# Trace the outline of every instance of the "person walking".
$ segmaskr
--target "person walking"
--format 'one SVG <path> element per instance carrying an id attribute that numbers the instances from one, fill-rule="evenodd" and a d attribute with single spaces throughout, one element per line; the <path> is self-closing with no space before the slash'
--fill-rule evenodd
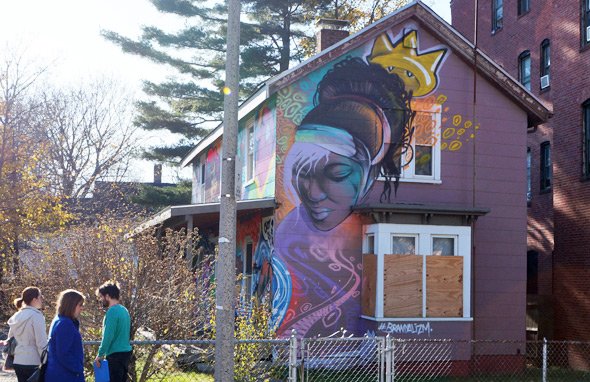
<path id="1" fill-rule="evenodd" d="M 26 382 L 29 377 L 33 374 L 38 366 L 41 362 L 41 355 L 47 344 L 46 325 L 45 317 L 41 311 L 43 304 L 43 297 L 39 288 L 35 287 L 27 287 L 22 292 L 20 297 L 14 300 L 14 304 L 18 311 L 8 319 L 9 331 L 8 338 L 14 337 L 16 341 L 16 345 L 13 365 L 18 382 Z"/>
<path id="2" fill-rule="evenodd" d="M 128 367 L 131 356 L 132 350 L 130 343 L 130 332 L 131 322 L 129 312 L 120 302 L 120 289 L 118 283 L 111 281 L 107 281 L 96 289 L 96 296 L 102 304 L 107 310 L 103 320 L 103 330 L 101 342 L 95 362 L 96 367 L 101 367 L 101 361 L 106 358 L 108 362 L 110 382 L 126 382 L 128 377 Z"/>
<path id="3" fill-rule="evenodd" d="M 84 357 L 82 339 L 79 329 L 79 319 L 84 303 L 85 299 L 82 293 L 76 290 L 70 289 L 61 292 L 58 298 L 56 311 L 56 315 L 51 324 L 49 332 L 48 359 L 45 377 L 45 382 L 84 382 Z"/>

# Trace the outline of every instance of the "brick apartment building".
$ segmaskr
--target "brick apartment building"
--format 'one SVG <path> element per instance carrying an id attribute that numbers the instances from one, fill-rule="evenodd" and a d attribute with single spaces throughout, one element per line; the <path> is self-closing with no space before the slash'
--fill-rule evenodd
<path id="1" fill-rule="evenodd" d="M 527 157 L 529 165 L 527 263 L 528 278 L 527 289 L 528 323 L 529 334 L 539 337 L 573 340 L 590 340 L 590 185 L 590 0 L 451 0 L 453 26 L 488 55 L 553 110 L 553 116 L 548 123 L 529 129 Z M 475 17 L 475 3 L 479 9 Z"/>

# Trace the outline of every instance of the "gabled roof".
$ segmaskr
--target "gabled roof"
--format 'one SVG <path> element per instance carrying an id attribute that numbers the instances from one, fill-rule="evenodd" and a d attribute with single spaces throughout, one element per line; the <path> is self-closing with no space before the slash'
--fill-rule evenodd
<path id="1" fill-rule="evenodd" d="M 400 24 L 412 18 L 421 22 L 421 26 L 446 45 L 450 47 L 455 55 L 471 66 L 484 78 L 496 86 L 517 105 L 527 112 L 529 127 L 544 123 L 552 114 L 541 101 L 483 52 L 464 37 L 449 24 L 419 0 L 416 0 L 319 53 L 296 66 L 271 78 L 263 84 L 261 88 L 240 106 L 239 118 L 243 117 L 279 90 L 291 84 L 312 71 L 334 60 L 351 50 L 384 33 L 394 25 Z M 181 162 L 181 167 L 188 165 L 198 154 L 223 134 L 223 127 L 221 123 L 193 149 Z"/>

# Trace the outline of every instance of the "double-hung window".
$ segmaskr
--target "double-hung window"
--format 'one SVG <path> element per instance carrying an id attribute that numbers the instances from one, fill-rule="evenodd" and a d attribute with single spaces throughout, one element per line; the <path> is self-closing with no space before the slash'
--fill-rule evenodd
<path id="1" fill-rule="evenodd" d="M 540 187 L 541 191 L 546 191 L 550 189 L 552 184 L 552 171 L 551 148 L 549 142 L 542 142 L 540 149 L 540 162 L 541 180 Z"/>
<path id="2" fill-rule="evenodd" d="M 582 114 L 583 122 L 583 174 L 586 178 L 590 178 L 590 98 L 582 104 L 583 116 Z"/>
<path id="3" fill-rule="evenodd" d="M 245 157 L 246 173 L 245 179 L 246 183 L 253 182 L 255 173 L 255 132 L 254 125 L 253 120 L 247 124 L 246 130 L 246 144 L 245 151 L 246 159 Z"/>
<path id="4" fill-rule="evenodd" d="M 541 89 L 549 88 L 550 84 L 550 39 L 546 39 L 541 43 L 540 60 L 540 85 Z"/>
<path id="5" fill-rule="evenodd" d="M 519 56 L 518 60 L 519 74 L 519 80 L 527 90 L 531 90 L 531 60 L 530 53 L 528 50 L 523 52 Z"/>
<path id="6" fill-rule="evenodd" d="M 581 22 L 581 26 L 582 46 L 590 46 L 590 0 L 581 0 L 582 2 Z"/>
<path id="7" fill-rule="evenodd" d="M 470 318 L 471 268 L 471 228 L 466 226 L 415 225 L 381 223 L 364 226 L 363 261 L 363 281 L 361 291 L 362 315 L 378 319 L 395 320 L 436 318 L 453 320 Z"/>
<path id="8" fill-rule="evenodd" d="M 409 143 L 409 147 L 402 153 L 401 162 L 401 181 L 416 182 L 436 183 L 440 182 L 441 152 L 440 132 L 441 126 L 441 105 L 436 104 L 418 99 L 413 101 L 413 108 L 416 114 L 413 120 L 413 134 Z"/>
<path id="9" fill-rule="evenodd" d="M 503 0 L 492 0 L 492 33 L 494 33 L 503 28 Z"/>
<path id="10" fill-rule="evenodd" d="M 530 10 L 530 0 L 518 0 L 518 16 L 523 15 L 529 12 Z"/>

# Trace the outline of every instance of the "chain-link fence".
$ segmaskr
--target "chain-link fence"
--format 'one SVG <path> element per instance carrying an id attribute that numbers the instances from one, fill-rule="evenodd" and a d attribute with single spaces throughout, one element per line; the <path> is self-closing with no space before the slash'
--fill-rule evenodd
<path id="1" fill-rule="evenodd" d="M 590 342 L 558 341 L 524 342 L 506 341 L 404 340 L 387 337 L 348 337 L 342 333 L 326 338 L 317 338 L 273 340 L 236 340 L 234 360 L 235 381 L 292 382 L 369 382 L 416 382 L 431 381 L 452 382 L 533 381 L 569 382 L 590 381 Z M 138 341 L 133 343 L 134 348 L 128 379 L 133 382 L 186 382 L 191 381 L 212 382 L 215 364 L 215 340 L 176 340 L 172 341 Z M 92 380 L 92 362 L 98 350 L 98 341 L 87 341 L 85 345 L 87 380 Z M 0 382 L 17 381 L 13 373 L 0 373 Z"/>

